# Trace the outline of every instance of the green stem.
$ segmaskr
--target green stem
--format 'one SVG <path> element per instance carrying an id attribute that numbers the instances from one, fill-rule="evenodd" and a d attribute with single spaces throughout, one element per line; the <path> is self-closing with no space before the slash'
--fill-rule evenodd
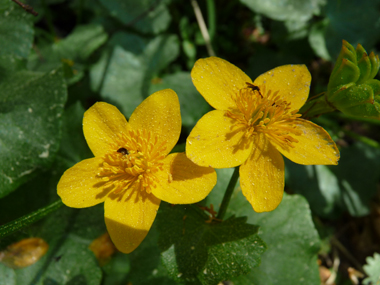
<path id="1" fill-rule="evenodd" d="M 327 102 L 325 98 L 325 94 L 309 101 L 301 108 L 299 112 L 302 113 L 302 117 L 306 118 L 310 118 L 322 115 L 323 114 L 335 111 L 335 109 L 329 104 Z"/>
<path id="2" fill-rule="evenodd" d="M 360 117 L 356 117 L 352 116 L 339 112 L 338 112 L 331 115 L 336 116 L 338 116 L 337 117 L 345 120 L 358 121 L 372 124 L 379 125 L 380 125 L 380 120 L 376 119 L 366 118 Z"/>
<path id="3" fill-rule="evenodd" d="M 363 143 L 375 148 L 380 148 L 380 144 L 376 141 L 372 139 L 358 134 L 349 130 L 345 130 L 343 129 L 342 131 L 349 136 Z"/>
<path id="4" fill-rule="evenodd" d="M 223 220 L 224 216 L 226 212 L 232 195 L 236 185 L 237 181 L 239 177 L 239 167 L 235 167 L 234 172 L 231 178 L 223 198 L 222 203 L 220 207 L 218 212 L 217 219 Z"/>
<path id="5" fill-rule="evenodd" d="M 215 4 L 214 0 L 207 0 L 208 21 L 208 29 L 211 43 L 212 43 L 215 35 L 216 29 L 216 17 L 215 8 Z"/>
<path id="6" fill-rule="evenodd" d="M 357 269 L 363 273 L 365 273 L 360 263 L 356 259 L 343 245 L 337 238 L 333 237 L 331 237 L 331 244 L 337 247 L 345 256 L 356 268 Z"/>
<path id="7" fill-rule="evenodd" d="M 47 215 L 61 207 L 63 204 L 61 200 L 58 200 L 49 205 L 34 212 L 30 214 L 24 216 L 8 223 L 4 225 L 0 226 L 0 238 L 2 238 L 11 234 L 16 231 L 33 223 L 41 219 Z"/>
<path id="8" fill-rule="evenodd" d="M 210 218 L 208 214 L 204 213 L 206 212 L 200 208 L 201 207 L 195 204 L 188 204 L 190 205 L 186 205 L 188 206 L 194 211 L 201 216 L 202 219 L 207 220 Z"/>
<path id="9" fill-rule="evenodd" d="M 364 136 L 352 131 L 351 131 L 343 128 L 339 130 L 342 131 L 345 135 L 349 136 L 354 139 L 368 145 L 369 146 L 376 148 L 380 148 L 380 143 L 368 137 Z M 325 119 L 321 117 L 317 118 L 315 120 L 318 124 L 327 126 L 334 129 L 337 129 L 337 125 L 330 120 Z M 341 114 L 343 113 L 339 113 L 337 114 Z"/>

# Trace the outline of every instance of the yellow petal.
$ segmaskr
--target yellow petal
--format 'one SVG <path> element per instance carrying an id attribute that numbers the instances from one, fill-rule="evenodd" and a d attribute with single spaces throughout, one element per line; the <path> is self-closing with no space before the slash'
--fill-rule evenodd
<path id="1" fill-rule="evenodd" d="M 199 201 L 204 199 L 210 192 L 215 185 L 217 180 L 217 176 L 215 170 L 209 167 L 200 167 L 189 160 L 184 153 L 175 153 L 165 157 L 163 171 L 158 172 L 159 184 L 151 190 L 153 194 L 160 199 L 173 204 L 187 204 L 199 202 Z"/>
<path id="2" fill-rule="evenodd" d="M 110 148 L 110 144 L 112 144 L 117 136 L 121 132 L 126 132 L 129 128 L 128 123 L 126 119 L 115 106 L 109 104 L 104 102 L 97 102 L 85 112 L 83 120 L 83 129 L 86 140 L 91 150 L 95 156 L 101 156 L 107 153 Z"/>
<path id="3" fill-rule="evenodd" d="M 92 206 L 102 202 L 106 199 L 108 192 L 103 190 L 104 182 L 96 175 L 99 171 L 99 167 L 103 161 L 101 158 L 96 158 L 96 157 L 81 161 L 66 171 L 62 176 L 57 186 L 57 192 L 65 205 L 75 208 L 83 208 Z"/>
<path id="4" fill-rule="evenodd" d="M 282 148 L 274 142 L 270 141 L 284 156 L 296 163 L 306 165 L 337 165 L 340 157 L 339 151 L 335 143 L 327 132 L 321 127 L 309 121 L 301 119 L 297 119 L 295 123 L 303 135 L 293 137 L 298 140 L 298 143 L 294 143 L 295 148 L 290 148 L 286 150 Z"/>
<path id="5" fill-rule="evenodd" d="M 279 91 L 279 95 L 281 95 L 284 100 L 291 103 L 291 110 L 299 109 L 302 107 L 308 98 L 310 87 L 311 77 L 310 73 L 305 65 L 283 65 L 275 68 L 261 75 L 255 80 L 253 84 L 258 86 L 265 85 L 266 91 L 267 93 L 270 89 L 273 92 Z"/>
<path id="6" fill-rule="evenodd" d="M 217 168 L 226 168 L 238 166 L 244 162 L 248 157 L 252 149 L 253 140 L 245 137 L 245 129 L 239 128 L 235 125 L 236 121 L 226 116 L 224 111 L 215 110 L 206 114 L 199 120 L 187 139 L 186 146 L 186 154 L 188 158 L 198 165 L 203 166 Z"/>
<path id="7" fill-rule="evenodd" d="M 246 162 L 240 166 L 239 172 L 240 174 L 240 184 L 244 195 L 250 203 L 256 212 L 264 212 L 274 210 L 280 203 L 282 199 L 284 190 L 284 162 L 281 155 L 267 140 L 263 135 L 257 135 L 255 142 L 255 147 L 252 153 Z"/>
<path id="8" fill-rule="evenodd" d="M 170 89 L 166 89 L 154 93 L 144 100 L 135 110 L 131 116 L 129 122 L 132 128 L 136 130 L 139 129 L 145 129 L 158 135 L 167 142 L 167 151 L 165 154 L 169 153 L 176 144 L 179 138 L 181 130 L 181 118 L 179 101 L 176 93 Z"/>
<path id="9" fill-rule="evenodd" d="M 246 82 L 252 83 L 251 79 L 242 71 L 234 65 L 218 57 L 211 57 L 204 59 L 199 59 L 195 64 L 191 72 L 192 81 L 196 88 L 210 105 L 216 109 L 221 110 L 236 109 L 236 104 L 234 100 L 231 99 L 238 93 L 240 89 L 247 88 Z"/>
<path id="10" fill-rule="evenodd" d="M 134 191 L 127 197 L 120 198 L 118 195 L 111 194 L 105 202 L 105 222 L 111 238 L 118 250 L 124 253 L 129 253 L 136 249 L 147 235 L 156 216 L 157 211 L 159 207 L 160 200 L 151 194 L 148 194 L 144 191 L 130 189 L 129 191 Z"/>

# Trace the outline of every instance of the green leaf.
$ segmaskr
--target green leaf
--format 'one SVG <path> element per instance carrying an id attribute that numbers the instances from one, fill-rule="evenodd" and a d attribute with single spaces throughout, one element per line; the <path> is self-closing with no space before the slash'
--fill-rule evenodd
<path id="1" fill-rule="evenodd" d="M 328 50 L 327 51 L 325 34 L 326 32 L 326 28 L 329 23 L 329 22 L 328 18 L 324 20 L 316 23 L 315 22 L 311 28 L 309 35 L 309 42 L 316 55 L 326 60 L 331 60 L 331 57 Z"/>
<path id="2" fill-rule="evenodd" d="M 43 258 L 36 263 L 26 268 L 13 271 L 17 278 L 16 284 L 100 284 L 102 273 L 93 254 L 88 248 L 91 242 L 106 231 L 104 221 L 103 204 L 87 209 L 80 210 L 63 207 L 41 221 L 14 234 L 0 241 L 0 249 L 19 239 L 32 236 L 43 238 L 49 245 L 49 251 Z M 88 150 L 83 153 L 85 145 L 84 138 L 78 138 L 82 133 L 81 124 L 84 110 L 79 103 L 71 106 L 64 114 L 64 120 L 62 146 L 52 171 L 44 173 L 25 184 L 10 195 L 0 201 L 0 225 L 12 211 L 18 213 L 25 208 L 29 209 L 41 204 L 40 202 L 49 199 L 58 199 L 56 192 L 56 186 L 61 174 L 68 167 L 87 154 Z M 12 200 L 14 205 L 7 208 L 7 204 L 12 204 Z"/>
<path id="3" fill-rule="evenodd" d="M 17 285 L 16 280 L 16 275 L 13 269 L 9 268 L 4 265 L 0 263 L 0 272 L 1 280 L 4 284 L 11 285 Z"/>
<path id="4" fill-rule="evenodd" d="M 54 255 L 54 259 L 48 262 L 49 265 L 44 273 L 41 277 L 43 281 L 36 284 L 45 284 L 49 282 L 56 284 L 100 284 L 102 273 L 93 254 L 88 248 L 90 240 L 88 241 L 77 241 L 81 239 L 75 235 L 68 235 Z M 30 278 L 21 278 L 17 280 L 27 280 Z M 56 244 L 52 243 L 52 246 L 57 246 Z M 28 284 L 24 283 L 20 282 L 20 284 Z M 59 261 L 54 260 L 59 258 Z"/>
<path id="5" fill-rule="evenodd" d="M 251 206 L 242 193 L 238 183 L 232 196 L 226 216 L 247 216 L 249 224 L 254 224 L 259 226 L 259 236 L 267 244 L 267 251 L 262 255 L 262 259 L 260 267 L 254 269 L 245 276 L 234 278 L 235 284 L 249 285 L 253 284 L 258 285 L 272 285 L 276 284 L 280 285 L 307 284 L 319 284 L 318 267 L 316 261 L 320 241 L 316 230 L 312 221 L 309 206 L 303 197 L 298 195 L 288 195 L 284 194 L 284 198 L 278 208 L 271 212 L 265 213 L 256 213 Z M 229 180 L 233 173 L 233 168 L 229 169 L 216 169 L 218 176 L 218 183 L 207 198 L 207 204 L 213 204 L 215 209 L 218 209 L 223 197 L 224 192 Z"/>
<path id="6" fill-rule="evenodd" d="M 375 253 L 373 257 L 367 257 L 366 260 L 367 264 L 363 266 L 364 271 L 365 271 L 368 276 L 364 281 L 363 279 L 363 284 L 368 285 L 379 285 L 380 283 L 380 255 L 379 253 Z"/>
<path id="7" fill-rule="evenodd" d="M 177 57 L 179 50 L 179 45 L 177 37 L 173 35 L 162 35 L 151 39 L 147 39 L 131 34 L 119 32 L 115 34 L 110 41 L 108 47 L 103 53 L 100 59 L 91 69 L 91 85 L 93 90 L 99 92 L 104 99 L 118 106 L 121 111 L 128 117 L 131 115 L 134 110 L 149 94 L 149 87 L 151 83 L 151 79 Z"/>
<path id="8" fill-rule="evenodd" d="M 0 78 L 6 77 L 7 76 L 18 71 L 20 71 L 26 69 L 26 60 L 19 56 L 9 55 L 3 55 L 1 56 L 0 57 Z"/>
<path id="9" fill-rule="evenodd" d="M 59 200 L 46 207 L 42 208 L 38 210 L 25 216 L 18 219 L 7 224 L 0 226 L 0 238 L 2 238 L 14 232 L 35 222 L 39 220 L 57 209 L 62 206 L 62 204 L 61 200 Z"/>
<path id="10" fill-rule="evenodd" d="M 54 159 L 55 154 L 58 150 L 61 133 L 62 114 L 67 95 L 66 85 L 63 77 L 62 70 L 58 69 L 45 74 L 41 73 L 25 71 L 18 72 L 3 78 L 0 82 L 0 88 L 2 91 L 0 95 L 0 157 L 2 161 L 0 168 L 0 197 L 5 196 L 32 177 L 40 169 L 46 169 L 50 167 Z"/>
<path id="11" fill-rule="evenodd" d="M 130 254 L 131 269 L 128 275 L 128 280 L 133 284 L 146 284 L 144 285 L 154 284 L 173 285 L 177 283 L 172 280 L 169 276 L 168 272 L 164 266 L 161 259 L 161 253 L 157 245 L 158 244 L 159 234 L 157 228 L 157 222 L 155 222 L 149 232 L 147 236 L 137 249 Z M 141 266 L 142 263 L 145 266 Z M 146 257 L 149 256 L 149 259 Z"/>
<path id="12" fill-rule="evenodd" d="M 114 255 L 108 263 L 102 267 L 104 274 L 104 276 L 102 282 L 103 285 L 107 285 L 122 284 L 125 279 L 126 281 L 126 277 L 130 270 L 130 260 L 129 255 L 127 255 L 119 252 Z"/>
<path id="13" fill-rule="evenodd" d="M 313 212 L 322 217 L 336 218 L 342 213 L 342 205 L 340 197 L 341 195 L 339 180 L 332 171 L 331 167 L 322 165 L 310 165 L 306 166 L 297 164 L 285 159 L 286 169 L 286 183 L 292 192 L 303 195 L 308 201 Z"/>
<path id="14" fill-rule="evenodd" d="M 33 37 L 34 33 L 32 19 L 33 16 L 24 11 L 22 8 L 11 1 L 5 0 L 0 0 L 0 44 L 1 42 L 0 56 L 9 55 L 14 55 L 19 56 L 25 58 L 27 57 L 32 47 Z"/>
<path id="15" fill-rule="evenodd" d="M 32 215 L 33 217 L 33 212 L 38 211 L 44 211 L 43 208 L 60 199 L 57 194 L 56 187 L 59 179 L 61 175 L 67 167 L 61 167 L 55 162 L 52 167 L 52 171 L 46 171 L 38 173 L 37 175 L 19 187 L 14 191 L 0 200 L 0 224 L 4 225 L 22 217 Z"/>
<path id="16" fill-rule="evenodd" d="M 178 72 L 177 73 L 165 76 L 157 80 L 157 83 L 153 83 L 150 87 L 149 93 L 151 94 L 157 91 L 168 88 L 173 89 L 177 94 L 179 98 L 181 109 L 182 124 L 187 127 L 193 127 L 200 118 L 209 110 L 209 106 L 193 85 L 189 72 Z"/>
<path id="17" fill-rule="evenodd" d="M 302 194 L 308 199 L 311 209 L 317 214 L 323 217 L 335 218 L 343 211 L 347 211 L 353 216 L 363 216 L 369 214 L 370 210 L 370 203 L 377 190 L 377 182 L 380 176 L 380 150 L 358 142 L 347 148 L 341 148 L 341 158 L 338 166 L 300 166 L 286 160 L 286 168 L 288 173 L 287 182 L 290 189 L 296 193 Z"/>
<path id="18" fill-rule="evenodd" d="M 340 181 L 342 197 L 345 207 L 352 216 L 363 216 L 369 214 L 370 210 L 370 203 L 377 190 L 377 186 L 380 175 L 380 150 L 371 147 L 365 144 L 358 142 L 347 148 L 343 148 L 340 150 L 341 156 L 338 167 L 333 167 L 332 169 Z"/>
<path id="19" fill-rule="evenodd" d="M 59 150 L 51 170 L 41 173 L 20 187 L 9 195 L 0 200 L 0 225 L 8 223 L 12 223 L 19 218 L 26 222 L 40 219 L 40 214 L 47 213 L 51 210 L 57 209 L 61 204 L 55 201 L 60 200 L 57 194 L 56 186 L 63 172 L 76 163 L 82 160 L 92 156 L 91 152 L 88 147 L 83 135 L 82 122 L 84 110 L 78 101 L 68 108 L 63 115 L 62 138 Z M 32 212 L 37 211 L 37 216 Z M 19 222 L 14 226 L 20 226 Z"/>
<path id="20" fill-rule="evenodd" d="M 165 30 L 169 25 L 171 18 L 168 10 L 165 1 L 148 0 L 142 1 L 107 0 L 99 0 L 108 10 L 111 15 L 115 17 L 128 27 L 132 27 L 143 33 L 157 34 Z"/>
<path id="21" fill-rule="evenodd" d="M 268 17 L 275 20 L 282 21 L 290 20 L 297 21 L 306 21 L 310 19 L 314 14 L 319 14 L 321 5 L 325 4 L 325 0 L 268 0 L 264 1 L 258 0 L 239 0 L 246 5 L 255 12 L 263 14 Z"/>
<path id="22" fill-rule="evenodd" d="M 102 277 L 102 273 L 98 265 L 94 255 L 88 248 L 92 240 L 96 238 L 106 231 L 103 219 L 103 209 L 101 205 L 87 209 L 80 210 L 64 207 L 51 215 L 38 224 L 33 226 L 29 230 L 29 234 L 43 239 L 49 244 L 49 249 L 46 255 L 33 265 L 22 269 L 15 270 L 17 280 L 17 284 L 99 284 Z"/>
<path id="23" fill-rule="evenodd" d="M 68 79 L 70 84 L 78 81 L 83 77 L 86 66 L 86 61 L 90 56 L 94 52 L 107 41 L 108 36 L 101 25 L 97 24 L 87 24 L 89 25 L 78 26 L 65 38 L 52 44 L 38 47 L 29 57 L 28 68 L 32 70 L 45 72 L 55 68 L 63 63 L 65 70 L 65 74 Z"/>
<path id="24" fill-rule="evenodd" d="M 231 218 L 223 222 L 206 223 L 207 217 L 197 206 L 186 206 L 162 204 L 158 213 L 159 245 L 162 250 L 162 260 L 168 270 L 171 277 L 178 281 L 194 282 L 199 281 L 203 284 L 217 284 L 221 281 L 230 279 L 235 276 L 248 273 L 253 267 L 257 267 L 260 263 L 260 257 L 265 249 L 265 245 L 257 234 L 258 227 L 246 223 L 246 218 Z"/>
<path id="25" fill-rule="evenodd" d="M 88 59 L 91 54 L 103 44 L 107 41 L 108 36 L 101 25 L 97 24 L 87 24 L 89 25 L 76 26 L 72 33 L 65 38 L 54 43 L 40 48 L 38 52 L 34 52 L 29 58 L 28 68 L 33 70 L 44 71 L 50 70 L 62 62 L 63 59 L 82 62 Z"/>
<path id="26" fill-rule="evenodd" d="M 86 141 L 84 137 L 82 125 L 83 116 L 85 111 L 80 102 L 78 101 L 67 109 L 64 114 L 62 130 L 62 135 L 61 146 L 59 151 L 57 155 L 57 160 L 59 160 L 63 167 L 68 168 L 81 161 L 81 160 L 93 157 L 93 155 L 88 146 Z"/>
<path id="27" fill-rule="evenodd" d="M 265 213 L 255 213 L 249 203 L 246 201 L 241 192 L 239 194 L 233 202 L 232 208 L 237 215 L 247 215 L 249 223 L 254 223 L 260 226 L 259 233 L 260 237 L 264 240 L 267 245 L 267 251 L 263 254 L 261 264 L 259 268 L 254 268 L 249 274 L 234 279 L 235 284 L 248 285 L 252 284 L 263 285 L 267 285 L 320 284 L 320 281 L 317 262 L 317 256 L 320 246 L 320 242 L 319 237 L 312 220 L 310 210 L 306 201 L 303 197 L 296 195 L 289 196 L 284 193 L 284 197 L 278 208 L 271 212 Z"/>
<path id="28" fill-rule="evenodd" d="M 154 284 L 167 285 L 173 285 L 177 283 L 169 277 L 166 269 L 163 265 L 161 259 L 161 253 L 157 245 L 158 240 L 157 223 L 155 221 L 147 236 L 139 246 L 131 253 L 127 255 L 119 253 L 112 257 L 111 261 L 103 267 L 106 275 L 102 284 L 107 285 L 120 284 L 125 283 L 126 280 L 133 284 L 146 285 Z"/>

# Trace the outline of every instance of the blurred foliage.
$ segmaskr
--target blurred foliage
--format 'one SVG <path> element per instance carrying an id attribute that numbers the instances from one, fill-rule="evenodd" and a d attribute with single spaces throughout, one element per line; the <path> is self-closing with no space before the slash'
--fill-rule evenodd
<path id="1" fill-rule="evenodd" d="M 375 252 L 374 257 L 369 257 L 366 259 L 367 263 L 364 267 L 365 272 L 368 274 L 368 278 L 367 278 L 362 282 L 365 284 L 379 284 L 380 280 L 380 254 L 376 253 Z"/>
<path id="2" fill-rule="evenodd" d="M 89 247 L 93 240 L 105 233 L 102 205 L 87 209 L 70 209 L 65 206 L 36 220 L 0 240 L 0 258 L 8 246 L 26 238 L 35 237 L 43 239 L 49 246 L 47 253 L 37 262 L 23 269 L 14 269 L 0 263 L 0 284 L 210 284 L 229 279 L 235 284 L 321 284 L 318 268 L 326 267 L 337 276 L 335 284 L 349 284 L 347 268 L 363 266 L 366 277 L 362 284 L 377 284 L 379 276 L 380 226 L 379 220 L 380 126 L 379 120 L 351 117 L 357 113 L 333 114 L 312 119 L 327 129 L 340 148 L 341 158 L 338 166 L 302 166 L 286 161 L 286 193 L 279 208 L 269 213 L 255 213 L 237 186 L 230 202 L 225 222 L 217 221 L 197 205 L 177 206 L 163 204 L 147 237 L 136 251 L 128 255 L 117 252 L 101 267 Z M 4 230 L 1 226 L 41 209 L 45 209 L 57 200 L 56 185 L 63 172 L 76 163 L 92 156 L 82 133 L 83 112 L 97 101 L 106 101 L 117 106 L 127 118 L 147 96 L 158 90 L 170 88 L 177 92 L 181 106 L 183 129 L 178 147 L 183 150 L 183 143 L 194 125 L 210 108 L 191 83 L 190 71 L 196 59 L 209 56 L 190 1 L 170 0 L 125 1 L 121 0 L 24 0 L 40 14 L 35 17 L 10 0 L 0 0 L 0 233 Z M 217 55 L 240 67 L 253 78 L 266 71 L 283 64 L 306 64 L 312 75 L 311 98 L 324 91 L 334 92 L 344 87 L 354 93 L 351 82 L 360 89 L 371 80 L 378 80 L 369 54 L 360 64 L 366 50 L 378 54 L 380 39 L 380 0 L 336 0 L 240 0 L 197 1 L 210 33 L 211 43 Z M 218 170 L 218 184 L 201 205 L 218 209 L 233 169 Z M 339 70 L 344 58 L 356 65 L 344 77 L 352 81 L 342 82 L 338 80 L 342 75 Z M 338 57 L 343 38 L 353 46 L 363 45 Z M 336 269 L 332 261 L 337 255 L 342 264 Z M 340 243 L 329 243 L 332 237 Z M 332 73 L 336 81 L 329 80 Z"/>

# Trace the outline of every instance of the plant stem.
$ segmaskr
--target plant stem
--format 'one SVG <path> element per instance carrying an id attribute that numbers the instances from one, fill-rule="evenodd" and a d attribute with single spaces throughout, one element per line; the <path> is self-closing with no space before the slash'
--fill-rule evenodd
<path id="1" fill-rule="evenodd" d="M 375 148 L 380 148 L 380 144 L 376 141 L 372 139 L 358 134 L 349 130 L 343 130 L 345 129 L 341 130 L 347 135 L 363 143 Z"/>
<path id="2" fill-rule="evenodd" d="M 345 120 L 358 121 L 367 123 L 371 124 L 380 125 L 380 120 L 376 119 L 366 118 L 360 117 L 356 117 L 345 114 L 340 112 L 335 112 L 337 113 L 333 113 L 332 115 Z"/>
<path id="3" fill-rule="evenodd" d="M 45 207 L 38 210 L 32 213 L 19 218 L 4 225 L 0 226 L 0 238 L 2 238 L 11 234 L 16 231 L 33 223 L 41 219 L 62 206 L 63 204 L 61 200 L 58 200 Z"/>
<path id="4" fill-rule="evenodd" d="M 200 30 L 205 41 L 206 46 L 209 56 L 215 56 L 215 53 L 212 47 L 210 39 L 210 36 L 205 23 L 202 13 L 196 0 L 191 0 L 191 3 L 193 7 L 194 11 Z"/>
<path id="5" fill-rule="evenodd" d="M 38 12 L 34 11 L 33 7 L 32 7 L 17 0 L 11 0 L 17 4 L 27 12 L 35 16 L 38 16 Z"/>
<path id="6" fill-rule="evenodd" d="M 208 29 L 210 38 L 210 42 L 212 43 L 215 35 L 216 29 L 216 19 L 215 4 L 214 0 L 207 0 L 208 21 Z"/>
<path id="7" fill-rule="evenodd" d="M 235 167 L 234 172 L 231 178 L 223 198 L 222 203 L 220 207 L 218 212 L 217 219 L 223 220 L 225 214 L 227 210 L 231 197 L 236 185 L 237 181 L 239 177 L 239 167 Z"/>
<path id="8" fill-rule="evenodd" d="M 344 254 L 347 259 L 360 271 L 364 274 L 365 274 L 365 272 L 362 267 L 360 263 L 356 259 L 344 246 L 344 245 L 340 243 L 340 242 L 337 238 L 333 237 L 331 237 L 331 244 L 335 246 L 340 252 Z"/>
<path id="9" fill-rule="evenodd" d="M 349 136 L 354 139 L 368 145 L 369 146 L 380 149 L 380 143 L 368 137 L 364 136 L 352 131 L 343 128 L 339 130 L 342 131 L 345 135 Z M 323 118 L 316 118 L 315 121 L 322 125 L 328 126 L 328 127 L 337 129 L 337 126 L 329 120 L 327 120 Z M 352 119 L 355 120 L 355 118 Z"/>
<path id="10" fill-rule="evenodd" d="M 323 95 L 310 100 L 301 108 L 299 112 L 302 113 L 302 117 L 305 118 L 310 118 L 322 115 L 323 114 L 335 111 L 335 110 L 326 100 L 325 95 Z"/>

